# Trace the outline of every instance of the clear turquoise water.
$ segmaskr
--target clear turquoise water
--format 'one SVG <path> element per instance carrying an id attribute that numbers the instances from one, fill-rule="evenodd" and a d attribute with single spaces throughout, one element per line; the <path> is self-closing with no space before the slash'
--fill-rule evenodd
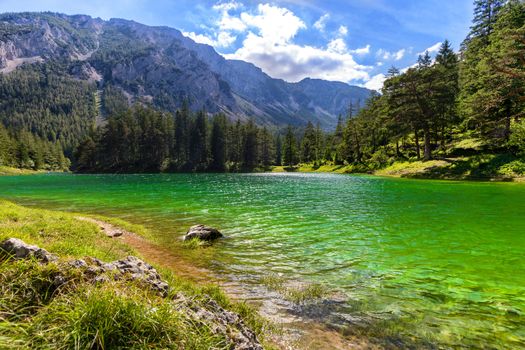
<path id="1" fill-rule="evenodd" d="M 218 244 L 213 266 L 218 273 L 250 283 L 269 273 L 279 273 L 288 279 L 320 282 L 343 293 L 347 299 L 346 312 L 354 312 L 370 322 L 376 320 L 390 322 L 400 333 L 427 340 L 444 347 L 517 348 L 525 346 L 525 185 L 407 180 L 359 176 L 319 174 L 176 174 L 172 175 L 47 175 L 0 177 L 0 196 L 20 203 L 61 209 L 102 213 L 150 225 L 166 242 L 180 237 L 191 224 L 204 223 L 218 227 L 229 237 Z"/>

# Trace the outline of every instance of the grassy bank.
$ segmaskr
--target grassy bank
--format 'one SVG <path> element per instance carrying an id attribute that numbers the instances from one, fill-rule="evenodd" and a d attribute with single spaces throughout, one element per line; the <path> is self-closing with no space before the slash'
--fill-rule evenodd
<path id="1" fill-rule="evenodd" d="M 515 181 L 520 182 L 525 181 L 525 160 L 509 154 L 480 154 L 478 155 L 459 157 L 445 157 L 438 159 L 427 161 L 416 160 L 396 161 L 387 166 L 377 169 L 363 165 L 324 165 L 316 167 L 311 164 L 302 164 L 295 167 L 285 167 L 279 166 L 272 169 L 273 172 L 314 172 L 337 173 L 366 173 L 381 176 L 387 176 L 408 178 L 431 179 L 464 180 L 509 181 Z"/>
<path id="2" fill-rule="evenodd" d="M 107 237 L 95 223 L 78 220 L 74 214 L 27 208 L 0 199 L 0 241 L 14 237 L 43 248 L 60 257 L 57 262 L 42 264 L 35 260 L 0 260 L 0 349 L 47 349 L 94 348 L 101 349 L 118 348 L 221 349 L 230 347 L 227 337 L 214 331 L 214 325 L 198 322 L 187 314 L 173 307 L 172 301 L 182 295 L 200 305 L 207 305 L 211 299 L 225 309 L 239 314 L 246 324 L 262 338 L 268 325 L 257 316 L 256 312 L 244 304 L 231 302 L 215 285 L 198 285 L 169 271 L 160 269 L 161 277 L 170 285 L 168 297 L 163 297 L 134 281 L 117 280 L 106 283 L 91 283 L 83 278 L 77 270 L 65 268 L 72 259 L 92 257 L 105 261 L 120 259 L 130 255 L 141 257 L 139 253 L 119 239 Z M 56 279 L 59 272 L 69 281 L 56 289 Z M 125 229 L 138 231 L 146 229 L 127 224 Z"/>
<path id="3" fill-rule="evenodd" d="M 10 167 L 4 166 L 0 166 L 0 176 L 3 175 L 28 175 L 41 173 L 45 173 L 45 171 L 39 170 L 39 171 L 27 169 L 23 169 Z"/>

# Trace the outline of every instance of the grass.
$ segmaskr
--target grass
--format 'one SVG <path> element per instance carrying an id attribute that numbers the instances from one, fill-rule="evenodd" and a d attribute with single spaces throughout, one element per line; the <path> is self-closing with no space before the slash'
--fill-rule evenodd
<path id="1" fill-rule="evenodd" d="M 328 296 L 328 291 L 322 284 L 308 283 L 303 283 L 295 285 L 289 284 L 284 278 L 274 274 L 270 274 L 261 278 L 260 282 L 269 289 L 277 292 L 282 295 L 284 299 L 296 304 L 300 304 L 322 298 Z"/>
<path id="2" fill-rule="evenodd" d="M 386 168 L 376 172 L 377 175 L 395 176 L 400 177 L 437 179 L 470 180 L 519 181 L 525 177 L 525 160 L 521 159 L 509 154 L 482 154 L 466 157 L 448 158 L 445 160 L 434 160 L 425 162 L 421 161 L 405 162 L 398 162 Z"/>
<path id="3" fill-rule="evenodd" d="M 0 261 L 0 349 L 7 349 L 174 349 L 226 349 L 231 347 L 224 335 L 214 332 L 211 325 L 199 322 L 173 307 L 173 298 L 181 292 L 198 305 L 205 305 L 211 298 L 224 308 L 238 313 L 246 324 L 257 333 L 261 341 L 274 330 L 272 326 L 258 315 L 256 311 L 244 303 L 231 302 L 216 285 L 198 285 L 176 274 L 170 270 L 157 269 L 170 286 L 169 297 L 163 298 L 135 282 L 120 281 L 98 284 L 88 283 L 78 269 L 68 268 L 66 262 L 71 259 L 91 256 L 107 261 L 140 254 L 119 240 L 107 237 L 96 224 L 76 219 L 75 214 L 22 207 L 8 201 L 0 200 L 0 241 L 13 236 L 31 244 L 35 244 L 59 256 L 59 262 L 44 265 L 32 260 L 12 261 Z M 103 219 L 132 232 L 148 233 L 144 228 L 117 220 Z M 59 272 L 68 282 L 58 285 L 55 280 Z"/>
<path id="4" fill-rule="evenodd" d="M 28 175 L 40 173 L 45 173 L 45 171 L 40 170 L 40 171 L 25 169 L 16 168 L 5 166 L 0 166 L 0 175 Z"/>
<path id="5" fill-rule="evenodd" d="M 391 157 L 385 166 L 383 161 L 371 166 L 350 164 L 344 165 L 336 165 L 328 164 L 316 166 L 312 164 L 300 164 L 294 167 L 277 166 L 272 168 L 272 172 L 314 172 L 337 173 L 373 173 L 374 175 L 400 177 L 430 179 L 465 180 L 515 181 L 525 181 L 525 159 L 508 153 L 492 153 L 484 141 L 466 134 L 461 136 L 456 140 L 448 145 L 446 153 L 435 151 L 436 159 L 426 161 L 411 159 L 394 161 Z"/>

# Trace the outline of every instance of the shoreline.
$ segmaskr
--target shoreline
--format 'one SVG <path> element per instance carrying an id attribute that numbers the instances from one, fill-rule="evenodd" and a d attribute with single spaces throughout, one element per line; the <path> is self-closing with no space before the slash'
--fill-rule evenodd
<path id="1" fill-rule="evenodd" d="M 244 303 L 231 301 L 207 276 L 198 281 L 195 267 L 188 274 L 180 271 L 184 264 L 174 261 L 175 266 L 166 267 L 166 255 L 147 238 L 131 230 L 142 227 L 109 217 L 105 221 L 81 214 L 22 206 L 0 198 L 0 286 L 0 317 L 5 327 L 0 332 L 0 347 L 17 344 L 22 348 L 58 347 L 83 346 L 98 344 L 102 347 L 132 347 L 139 344 L 153 348 L 189 344 L 198 348 L 205 348 L 228 344 L 233 349 L 244 349 L 244 345 L 256 349 L 274 349 L 265 333 L 270 324 Z M 149 327 L 158 327 L 151 333 L 143 332 Z M 108 234 L 108 228 L 120 234 Z M 100 303 L 106 304 L 102 309 L 98 308 Z M 30 331 L 36 327 L 44 331 Z M 83 324 L 81 329 L 72 329 Z"/>
<path id="2" fill-rule="evenodd" d="M 197 289 L 212 290 L 217 287 L 234 305 L 240 305 L 242 311 L 245 304 L 253 311 L 249 311 L 248 319 L 261 319 L 257 322 L 268 323 L 267 329 L 272 331 L 260 333 L 263 345 L 268 349 L 301 349 L 314 347 L 318 349 L 345 349 L 349 348 L 362 349 L 379 348 L 365 337 L 344 337 L 337 330 L 329 329 L 322 323 L 298 319 L 291 322 L 279 322 L 281 316 L 269 318 L 262 315 L 259 302 L 246 298 L 247 294 L 241 290 L 233 289 L 229 281 L 219 277 L 207 268 L 203 268 L 191 263 L 183 251 L 179 256 L 168 248 L 162 246 L 149 236 L 146 228 L 141 225 L 133 224 L 119 219 L 84 213 L 51 210 L 16 204 L 10 200 L 0 200 L 0 204 L 11 206 L 29 212 L 35 212 L 41 222 L 33 222 L 29 225 L 45 224 L 50 220 L 48 216 L 57 215 L 70 220 L 77 225 L 92 225 L 97 227 L 97 241 L 102 240 L 104 246 L 110 245 L 105 249 L 110 256 L 115 256 L 114 252 L 127 251 L 131 253 L 136 252 L 137 256 L 157 268 L 161 276 L 169 275 L 179 283 L 179 279 L 184 284 L 189 284 L 191 289 Z M 32 239 L 22 234 L 12 234 L 0 231 L 1 242 L 7 237 L 22 239 L 26 243 L 40 246 L 43 242 L 38 239 Z M 51 254 L 55 254 L 54 244 L 42 244 Z M 55 244 L 68 244 L 59 240 Z M 65 258 L 59 253 L 59 259 Z M 5 226 L 4 222 L 0 221 L 0 225 Z M 83 248 L 84 242 L 78 246 Z M 254 312 L 256 316 L 249 313 Z"/>
<path id="3" fill-rule="evenodd" d="M 376 170 L 370 172 L 354 171 L 352 166 L 336 165 L 325 165 L 315 168 L 310 165 L 300 165 L 292 169 L 281 166 L 275 166 L 270 171 L 274 173 L 315 173 L 359 175 L 375 176 L 380 177 L 419 180 L 434 180 L 453 181 L 476 182 L 499 183 L 525 183 L 525 175 L 519 175 L 507 176 L 501 175 L 497 176 L 479 177 L 468 175 L 458 175 L 443 173 L 439 173 L 440 167 L 434 163 L 442 161 L 429 161 L 427 162 L 419 161 L 417 162 L 397 162 L 387 168 Z M 412 164 L 417 166 L 412 168 Z M 432 170 L 434 173 L 427 172 Z"/>
<path id="4" fill-rule="evenodd" d="M 105 220 L 111 219 L 86 216 L 75 216 L 80 220 L 92 222 L 100 227 L 102 232 L 110 236 L 115 232 L 119 235 L 115 237 L 137 250 L 146 261 L 163 268 L 171 271 L 179 276 L 189 279 L 198 284 L 213 284 L 218 286 L 227 296 L 231 301 L 247 304 L 254 308 L 260 317 L 267 320 L 280 330 L 271 335 L 271 345 L 276 346 L 280 349 L 304 349 L 313 347 L 318 350 L 329 349 L 342 350 L 350 348 L 355 349 L 380 349 L 376 345 L 369 342 L 367 338 L 343 337 L 338 331 L 328 329 L 324 324 L 310 320 L 310 321 L 301 318 L 283 323 L 286 317 L 285 315 L 270 317 L 264 314 L 260 304 L 249 299 L 244 290 L 232 287 L 231 281 L 223 279 L 207 268 L 198 267 L 186 260 L 190 259 L 185 256 L 176 256 L 171 249 L 162 246 L 158 243 L 143 236 L 127 230 Z M 194 248 L 182 248 L 186 249 L 196 249 Z"/>
<path id="5" fill-rule="evenodd" d="M 464 164 L 472 161 L 472 158 L 444 158 L 425 161 L 397 161 L 384 168 L 366 171 L 365 172 L 363 166 L 351 165 L 335 165 L 327 164 L 316 166 L 312 164 L 299 164 L 293 167 L 277 166 L 272 166 L 266 169 L 255 169 L 251 172 L 246 172 L 255 174 L 268 172 L 273 173 L 313 173 L 365 175 L 383 177 L 422 180 L 432 180 L 505 183 L 525 183 L 525 170 L 517 166 L 518 171 L 512 167 L 512 163 L 501 164 L 497 166 L 491 165 L 485 159 L 485 163 L 479 161 L 476 166 Z M 78 173 L 67 171 L 62 172 L 52 171 L 23 169 L 0 166 L 0 176 L 22 176 L 48 174 L 65 174 L 96 175 L 99 173 Z M 185 174 L 185 172 L 157 172 L 153 173 L 100 173 L 105 175 L 162 174 Z M 243 172 L 224 172 L 228 174 L 246 174 Z M 215 172 L 190 172 L 194 173 L 215 174 Z M 490 165 L 490 169 L 481 169 Z"/>

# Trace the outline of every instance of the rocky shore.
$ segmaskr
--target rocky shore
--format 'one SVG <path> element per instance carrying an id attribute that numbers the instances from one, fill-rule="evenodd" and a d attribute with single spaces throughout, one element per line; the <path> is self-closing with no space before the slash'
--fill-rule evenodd
<path id="1" fill-rule="evenodd" d="M 152 266 L 137 257 L 131 256 L 111 262 L 104 262 L 94 257 L 88 257 L 81 259 L 67 260 L 50 253 L 46 250 L 35 245 L 30 245 L 17 238 L 10 238 L 0 242 L 0 258 L 7 263 L 12 263 L 18 260 L 31 260 L 43 264 L 54 264 L 56 268 L 52 278 L 51 286 L 54 291 L 67 290 L 66 286 L 72 284 L 73 280 L 81 279 L 83 284 L 102 284 L 116 281 L 136 283 L 142 288 L 146 288 L 157 294 L 162 298 L 167 299 L 172 308 L 186 317 L 197 325 L 201 325 L 211 329 L 213 333 L 227 339 L 229 349 L 244 350 L 262 350 L 263 348 L 255 333 L 247 327 L 239 315 L 222 307 L 214 300 L 210 298 L 198 299 L 179 291 L 175 293 L 170 292 L 171 287 Z"/>

